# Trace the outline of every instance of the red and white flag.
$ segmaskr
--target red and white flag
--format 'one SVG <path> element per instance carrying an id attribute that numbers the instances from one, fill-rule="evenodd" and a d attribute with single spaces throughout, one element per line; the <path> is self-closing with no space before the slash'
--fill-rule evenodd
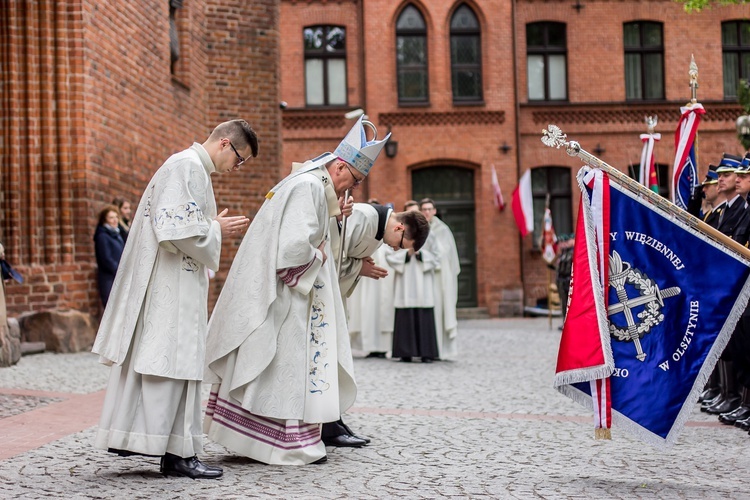
<path id="1" fill-rule="evenodd" d="M 658 142 L 661 138 L 661 133 L 648 133 L 646 134 L 641 134 L 640 138 L 644 144 L 641 157 L 639 182 L 653 191 L 658 193 L 658 183 L 655 166 L 654 149 L 655 142 Z"/>
<path id="2" fill-rule="evenodd" d="M 495 206 L 499 211 L 503 211 L 505 206 L 504 200 L 502 194 L 497 175 L 494 165 L 491 165 L 492 173 L 492 182 L 493 198 L 493 202 Z"/>
<path id="3" fill-rule="evenodd" d="M 699 103 L 693 103 L 680 108 L 681 116 L 675 135 L 675 155 L 673 167 L 672 188 L 672 202 L 685 210 L 695 187 L 698 185 L 697 172 L 695 165 L 695 139 L 701 118 L 705 113 L 704 107 Z"/>
<path id="4" fill-rule="evenodd" d="M 519 184 L 512 193 L 512 209 L 516 223 L 523 237 L 533 231 L 534 226 L 533 207 L 533 202 L 531 184 L 531 176 L 529 169 L 520 177 Z"/>
<path id="5" fill-rule="evenodd" d="M 543 230 L 541 239 L 542 257 L 548 264 L 552 264 L 557 254 L 557 239 L 553 224 L 551 212 L 548 206 L 545 210 L 543 222 Z"/>
<path id="6" fill-rule="evenodd" d="M 597 436 L 606 437 L 611 426 L 611 403 L 609 378 L 614 366 L 607 316 L 607 295 L 604 291 L 609 282 L 609 234 L 610 218 L 609 179 L 601 170 L 591 169 L 580 181 L 591 190 L 591 195 L 583 189 L 578 215 L 574 251 L 569 304 L 561 337 L 556 370 L 555 384 L 558 388 L 567 384 L 590 382 Z"/>

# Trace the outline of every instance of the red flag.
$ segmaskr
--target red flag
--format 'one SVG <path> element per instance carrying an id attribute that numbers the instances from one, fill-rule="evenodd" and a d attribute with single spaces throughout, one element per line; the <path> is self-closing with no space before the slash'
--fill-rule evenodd
<path id="1" fill-rule="evenodd" d="M 495 206 L 499 211 L 503 211 L 505 206 L 504 201 L 494 165 L 491 165 L 492 173 L 493 202 Z"/>
<path id="2" fill-rule="evenodd" d="M 608 284 L 609 228 L 609 179 L 601 170 L 592 169 L 582 181 L 592 190 L 590 199 L 587 192 L 583 192 L 579 206 L 570 290 L 570 300 L 560 342 L 555 379 L 555 386 L 591 381 L 592 397 L 595 409 L 597 434 L 605 435 L 611 425 L 611 405 L 608 376 L 612 373 L 614 365 L 609 338 L 609 325 L 607 317 L 607 295 L 603 291 Z"/>
<path id="3" fill-rule="evenodd" d="M 512 209 L 516 223 L 522 236 L 526 236 L 528 233 L 533 232 L 533 202 L 531 186 L 530 171 L 529 169 L 520 177 L 519 184 L 514 190 L 512 194 Z"/>

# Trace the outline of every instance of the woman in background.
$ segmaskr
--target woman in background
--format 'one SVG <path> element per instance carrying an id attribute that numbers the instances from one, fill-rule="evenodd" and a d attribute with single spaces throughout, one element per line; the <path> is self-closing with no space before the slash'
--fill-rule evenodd
<path id="1" fill-rule="evenodd" d="M 124 247 L 125 243 L 119 226 L 120 218 L 118 208 L 113 205 L 106 205 L 100 213 L 94 237 L 96 259 L 98 268 L 97 275 L 99 291 L 103 306 L 106 306 Z"/>
<path id="2" fill-rule="evenodd" d="M 123 242 L 126 242 L 129 232 L 129 225 L 131 217 L 131 204 L 127 201 L 121 198 L 115 198 L 112 203 L 112 205 L 116 206 L 119 212 L 119 224 L 120 232 Z"/>

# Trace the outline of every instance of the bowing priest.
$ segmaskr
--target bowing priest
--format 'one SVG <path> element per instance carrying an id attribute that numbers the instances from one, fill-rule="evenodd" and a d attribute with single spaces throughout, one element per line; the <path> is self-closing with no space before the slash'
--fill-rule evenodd
<path id="1" fill-rule="evenodd" d="M 387 270 L 377 265 L 371 256 L 381 247 L 386 245 L 395 251 L 401 249 L 419 250 L 427 239 L 430 228 L 426 218 L 418 211 L 395 212 L 387 206 L 357 203 L 352 206 L 352 214 L 347 219 L 343 256 L 339 270 L 339 285 L 344 298 L 351 298 L 358 288 L 388 276 Z M 322 429 L 322 439 L 326 445 L 342 447 L 362 447 L 371 440 L 353 434 L 349 427 L 340 418 L 337 422 L 324 423 Z M 359 315 L 364 315 L 376 324 L 381 309 L 379 297 L 370 303 L 361 304 L 357 307 Z M 332 221 L 331 244 L 337 265 L 342 242 L 336 221 Z"/>
<path id="2" fill-rule="evenodd" d="M 196 456 L 202 450 L 201 393 L 207 324 L 208 269 L 216 271 L 219 266 L 222 239 L 240 235 L 250 224 L 245 216 L 226 217 L 227 209 L 218 214 L 211 181 L 211 173 L 237 171 L 248 157 L 258 155 L 258 141 L 255 133 L 245 120 L 233 120 L 218 125 L 203 144 L 195 143 L 188 149 L 171 156 L 154 175 L 144 193 L 131 223 L 129 235 L 93 348 L 101 362 L 112 366 L 95 445 L 121 456 L 140 455 L 161 457 L 161 472 L 165 475 L 175 475 L 193 478 L 216 478 L 222 475 L 221 468 L 204 465 Z"/>
<path id="3" fill-rule="evenodd" d="M 367 141 L 361 117 L 333 153 L 326 153 L 299 166 L 269 192 L 241 244 L 211 318 L 207 343 L 207 366 L 205 380 L 213 384 L 203 427 L 210 438 L 235 452 L 267 464 L 296 465 L 323 462 L 327 457 L 320 431 L 322 423 L 336 421 L 354 402 L 357 393 L 344 308 L 329 237 L 331 217 L 339 214 L 339 197 L 365 179 L 389 136 L 381 141 Z"/>

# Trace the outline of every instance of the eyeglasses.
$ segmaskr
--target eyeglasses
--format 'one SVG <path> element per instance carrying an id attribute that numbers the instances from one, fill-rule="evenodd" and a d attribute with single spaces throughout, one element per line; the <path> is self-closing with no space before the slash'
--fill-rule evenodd
<path id="1" fill-rule="evenodd" d="M 356 187 L 360 185 L 363 181 L 363 179 L 361 180 L 356 177 L 351 170 L 348 164 L 346 166 L 349 171 L 350 174 L 353 178 L 355 182 L 354 183 L 352 187 Z"/>
<path id="2" fill-rule="evenodd" d="M 405 234 L 405 228 L 403 232 L 402 230 L 402 237 L 399 246 L 399 248 L 404 249 L 403 242 Z"/>
<path id="3" fill-rule="evenodd" d="M 243 164 L 246 160 L 246 159 L 239 154 L 237 150 L 230 141 L 229 144 L 231 148 L 237 157 L 238 161 L 235 165 L 235 166 L 239 166 Z"/>

